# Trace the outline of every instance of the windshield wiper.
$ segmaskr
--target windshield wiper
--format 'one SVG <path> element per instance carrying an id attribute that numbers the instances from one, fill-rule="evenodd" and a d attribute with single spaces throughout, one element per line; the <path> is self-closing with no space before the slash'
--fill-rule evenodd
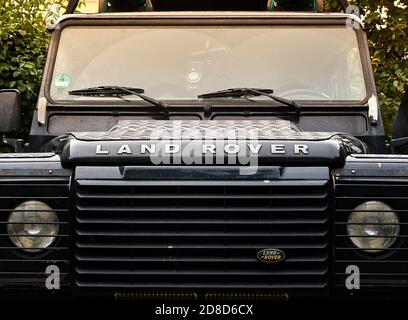
<path id="1" fill-rule="evenodd" d="M 117 97 L 121 98 L 124 96 L 135 95 L 148 102 L 155 106 L 159 107 L 167 113 L 168 111 L 168 105 L 162 101 L 157 100 L 148 96 L 144 95 L 144 89 L 138 88 L 125 87 L 117 86 L 100 86 L 98 87 L 94 87 L 77 90 L 69 91 L 70 95 L 84 96 L 93 97 Z"/>
<path id="2" fill-rule="evenodd" d="M 230 97 L 236 98 L 247 97 L 263 96 L 268 97 L 287 106 L 291 107 L 295 109 L 297 113 L 301 113 L 301 106 L 294 101 L 288 100 L 284 98 L 274 95 L 273 95 L 273 89 L 247 88 L 233 88 L 229 89 L 223 90 L 200 95 L 199 94 L 198 98 L 205 99 L 217 98 Z"/>

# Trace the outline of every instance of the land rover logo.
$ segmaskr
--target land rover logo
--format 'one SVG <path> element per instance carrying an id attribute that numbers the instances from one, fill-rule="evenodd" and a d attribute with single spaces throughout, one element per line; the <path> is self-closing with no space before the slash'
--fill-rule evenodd
<path id="1" fill-rule="evenodd" d="M 259 251 L 257 255 L 258 260 L 262 262 L 269 263 L 276 263 L 281 262 L 285 260 L 285 253 L 282 251 L 278 249 L 264 249 L 260 251 Z"/>
<path id="2" fill-rule="evenodd" d="M 95 150 L 95 155 L 109 155 L 112 153 L 119 155 L 132 155 L 139 152 L 141 155 L 150 154 L 156 154 L 160 149 L 163 154 L 172 155 L 182 153 L 182 148 L 181 144 L 175 143 L 169 143 L 153 144 L 141 144 L 136 146 L 129 144 L 116 145 L 111 148 L 111 150 L 107 149 L 105 145 L 97 144 Z M 219 151 L 216 144 L 208 143 L 204 143 L 198 151 L 203 155 L 215 154 L 219 152 L 230 155 L 239 154 L 241 149 L 245 149 L 254 155 L 259 155 L 265 146 L 261 144 L 247 144 L 243 147 L 242 145 L 230 143 L 223 146 Z M 305 156 L 309 155 L 309 145 L 303 144 L 295 144 L 291 145 L 279 144 L 270 144 L 267 148 L 270 155 L 284 155 L 291 153 L 297 156 Z"/>

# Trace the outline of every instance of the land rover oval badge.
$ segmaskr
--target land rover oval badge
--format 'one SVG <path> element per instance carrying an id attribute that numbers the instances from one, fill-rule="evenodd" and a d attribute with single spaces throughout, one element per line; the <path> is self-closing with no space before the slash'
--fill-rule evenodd
<path id="1" fill-rule="evenodd" d="M 264 249 L 260 251 L 259 251 L 257 255 L 258 260 L 262 262 L 269 263 L 276 263 L 281 262 L 285 260 L 285 254 L 282 250 L 276 249 Z"/>

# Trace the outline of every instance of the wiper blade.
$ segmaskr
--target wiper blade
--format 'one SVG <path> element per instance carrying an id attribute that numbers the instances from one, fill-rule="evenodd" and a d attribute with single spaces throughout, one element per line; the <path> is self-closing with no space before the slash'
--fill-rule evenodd
<path id="1" fill-rule="evenodd" d="M 98 87 L 94 87 L 77 90 L 69 91 L 69 95 L 85 96 L 92 97 L 117 97 L 121 98 L 124 96 L 135 95 L 148 102 L 155 106 L 161 107 L 164 111 L 168 112 L 168 106 L 166 103 L 144 95 L 144 89 L 138 88 L 127 87 L 115 86 L 100 86 Z"/>
<path id="2" fill-rule="evenodd" d="M 93 87 L 77 90 L 69 91 L 70 96 L 71 95 L 84 96 L 94 96 L 99 97 L 108 96 L 106 97 L 121 96 L 132 95 L 135 93 L 142 94 L 145 92 L 144 89 L 138 88 L 125 87 L 115 86 L 99 86 L 97 87 Z"/>
<path id="3" fill-rule="evenodd" d="M 294 101 L 288 100 L 279 96 L 273 95 L 273 89 L 244 88 L 230 88 L 232 89 L 223 90 L 205 94 L 199 95 L 198 98 L 205 99 L 215 98 L 230 97 L 240 98 L 243 97 L 248 97 L 263 96 L 268 97 L 285 105 L 294 108 L 299 114 L 301 110 L 300 105 Z"/>
<path id="4" fill-rule="evenodd" d="M 205 99 L 223 97 L 236 97 L 238 98 L 246 96 L 258 96 L 266 94 L 273 94 L 273 90 L 271 89 L 246 88 L 233 88 L 229 89 L 223 90 L 200 95 L 197 97 L 200 98 Z"/>

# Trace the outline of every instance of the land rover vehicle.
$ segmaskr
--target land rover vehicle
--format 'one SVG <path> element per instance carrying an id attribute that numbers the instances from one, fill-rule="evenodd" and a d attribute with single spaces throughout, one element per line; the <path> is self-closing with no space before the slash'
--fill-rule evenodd
<path id="1" fill-rule="evenodd" d="M 307 296 L 325 297 L 406 294 L 408 278 L 408 216 L 408 156 L 392 154 L 387 148 L 364 26 L 357 16 L 343 13 L 230 11 L 198 12 L 152 12 L 69 14 L 62 17 L 51 31 L 51 41 L 41 89 L 27 146 L 13 139 L 18 125 L 18 92 L 8 90 L 0 93 L 1 130 L 10 144 L 14 141 L 19 152 L 0 155 L 0 280 L 3 298 L 10 290 L 31 289 L 48 294 L 47 278 L 57 269 L 60 277 L 60 293 L 139 299 L 157 298 L 192 299 L 244 298 L 279 299 Z M 359 290 L 347 290 L 347 278 L 359 275 Z"/>

